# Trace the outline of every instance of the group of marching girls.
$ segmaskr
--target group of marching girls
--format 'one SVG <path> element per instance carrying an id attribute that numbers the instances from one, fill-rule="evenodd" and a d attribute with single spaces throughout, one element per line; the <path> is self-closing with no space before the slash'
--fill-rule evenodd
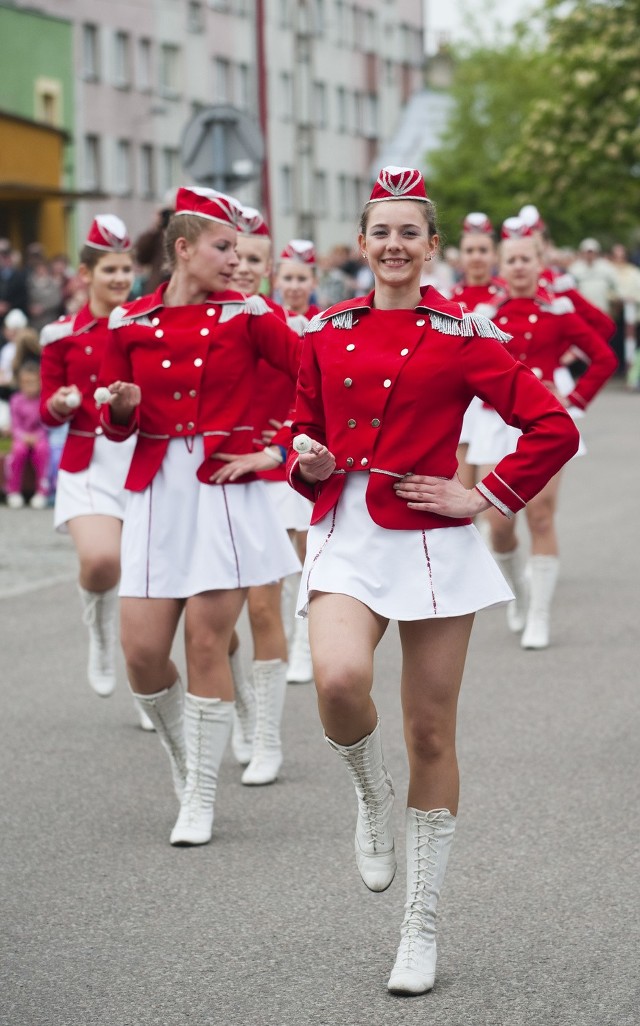
<path id="1" fill-rule="evenodd" d="M 125 226 L 110 214 L 95 218 L 81 258 L 90 298 L 85 310 L 44 330 L 43 415 L 48 423 L 71 422 L 56 502 L 55 525 L 69 530 L 79 553 L 81 594 L 90 631 L 90 683 L 102 695 L 114 688 L 113 645 L 118 577 L 123 651 L 134 701 L 168 753 L 180 809 L 170 840 L 176 846 L 207 844 L 212 835 L 218 772 L 229 738 L 249 786 L 275 781 L 282 762 L 280 728 L 287 681 L 287 602 L 281 581 L 297 580 L 289 680 L 315 680 L 324 739 L 352 777 L 357 797 L 355 864 L 369 891 L 384 892 L 397 873 L 393 825 L 394 786 L 383 752 L 381 725 L 371 696 L 374 652 L 391 619 L 397 621 L 402 652 L 398 682 L 410 777 L 406 813 L 406 906 L 388 991 L 412 996 L 432 989 L 435 980 L 437 906 L 456 825 L 459 785 L 455 740 L 457 703 L 475 611 L 504 603 L 527 648 L 548 644 L 548 612 L 558 566 L 553 520 L 560 470 L 581 445 L 572 414 L 586 405 L 613 369 L 604 322 L 597 326 L 543 272 L 540 237 L 522 221 L 505 223 L 499 278 L 491 227 L 483 214 L 468 215 L 461 244 L 466 277 L 450 299 L 420 282 L 439 245 L 436 214 L 418 169 L 382 168 L 361 216 L 357 245 L 375 281 L 371 293 L 320 311 L 310 307 L 314 258 L 312 243 L 294 239 L 280 255 L 275 281 L 281 306 L 259 293 L 271 271 L 272 245 L 262 214 L 213 189 L 181 188 L 165 234 L 171 277 L 153 293 L 126 304 L 132 269 Z M 251 683 L 243 678 L 235 626 L 246 599 L 254 649 Z M 526 579 L 513 526 L 524 509 L 532 535 L 531 571 Z M 184 616 L 186 689 L 170 656 L 180 617 Z M 590 365 L 576 383 L 565 369 L 576 353 Z M 494 559 L 473 521 L 482 515 L 489 518 Z"/>

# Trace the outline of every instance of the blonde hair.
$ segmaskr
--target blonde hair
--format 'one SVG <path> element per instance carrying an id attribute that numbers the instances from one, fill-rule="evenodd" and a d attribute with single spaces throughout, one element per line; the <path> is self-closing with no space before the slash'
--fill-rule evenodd
<path id="1" fill-rule="evenodd" d="M 192 244 L 196 242 L 200 236 L 212 224 L 199 215 L 188 214 L 172 215 L 168 223 L 164 236 L 165 261 L 171 271 L 175 269 L 176 263 L 175 246 L 178 239 L 183 238 Z"/>

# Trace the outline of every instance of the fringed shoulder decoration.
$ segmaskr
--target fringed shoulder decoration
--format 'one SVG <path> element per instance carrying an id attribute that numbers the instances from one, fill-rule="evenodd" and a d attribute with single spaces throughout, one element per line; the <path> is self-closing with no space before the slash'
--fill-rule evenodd
<path id="1" fill-rule="evenodd" d="M 68 317 L 64 318 L 52 323 L 45 325 L 42 329 L 40 335 L 40 345 L 43 349 L 47 345 L 60 340 L 73 334 L 73 320 Z"/>
<path id="2" fill-rule="evenodd" d="M 571 274 L 567 272 L 552 280 L 548 286 L 553 293 L 561 293 L 575 288 L 576 284 L 575 280 Z"/>
<path id="3" fill-rule="evenodd" d="M 320 332 L 329 321 L 335 329 L 344 329 L 348 330 L 352 328 L 354 323 L 353 316 L 354 310 L 348 310 L 343 312 L 327 316 L 323 314 L 316 315 L 309 323 L 306 329 L 306 333 Z"/>
<path id="4" fill-rule="evenodd" d="M 299 336 L 302 337 L 309 323 L 308 319 L 303 315 L 297 314 L 299 315 L 294 315 L 287 318 L 287 324 L 289 328 Z"/>
<path id="5" fill-rule="evenodd" d="M 241 314 L 259 316 L 271 312 L 269 307 L 262 297 L 254 295 L 237 302 L 225 302 L 220 304 L 220 315 L 218 323 L 225 323 L 237 316 Z"/>
<path id="6" fill-rule="evenodd" d="M 552 300 L 550 304 L 546 308 L 554 315 L 563 315 L 569 313 L 575 313 L 575 308 L 570 298 L 566 296 L 558 296 Z"/>
<path id="7" fill-rule="evenodd" d="M 432 327 L 443 334 L 461 337 L 472 337 L 477 336 L 485 338 L 493 338 L 503 342 L 509 342 L 512 336 L 501 331 L 490 319 L 475 312 L 463 314 L 461 321 L 445 314 L 429 312 L 429 316 Z"/>
<path id="8" fill-rule="evenodd" d="M 108 323 L 109 329 L 115 329 L 132 324 L 152 327 L 152 320 L 146 315 L 139 316 L 131 315 L 131 312 L 124 307 L 120 306 L 114 309 L 110 315 Z"/>

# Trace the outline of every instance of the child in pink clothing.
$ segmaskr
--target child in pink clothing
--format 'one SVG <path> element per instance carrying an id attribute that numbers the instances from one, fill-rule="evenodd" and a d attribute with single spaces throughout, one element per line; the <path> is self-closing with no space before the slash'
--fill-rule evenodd
<path id="1" fill-rule="evenodd" d="M 7 503 L 10 508 L 23 507 L 22 484 L 24 469 L 29 460 L 33 465 L 36 477 L 36 491 L 30 502 L 32 508 L 41 509 L 46 506 L 49 492 L 49 481 L 48 477 L 50 454 L 48 436 L 40 418 L 39 407 L 41 385 L 39 366 L 32 362 L 22 366 L 18 373 L 18 389 L 9 400 L 11 424 L 12 446 L 6 462 L 7 488 Z"/>

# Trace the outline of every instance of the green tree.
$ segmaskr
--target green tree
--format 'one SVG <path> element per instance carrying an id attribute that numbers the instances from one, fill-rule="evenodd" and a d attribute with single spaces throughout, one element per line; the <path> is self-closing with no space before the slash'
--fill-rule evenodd
<path id="1" fill-rule="evenodd" d="M 549 74 L 549 55 L 534 25 L 518 25 L 511 41 L 496 44 L 474 45 L 456 56 L 452 89 L 453 107 L 447 130 L 439 150 L 428 155 L 427 188 L 438 207 L 444 241 L 457 242 L 463 217 L 472 210 L 482 210 L 488 214 L 496 227 L 507 217 L 516 213 L 523 203 L 536 202 L 540 197 L 535 188 L 536 178 L 522 171 L 515 160 L 507 166 L 502 166 L 506 154 L 520 137 L 523 124 L 539 101 L 552 99 L 553 91 Z"/>
<path id="2" fill-rule="evenodd" d="M 640 222 L 640 50 L 637 31 L 640 24 L 640 0 L 576 0 L 569 6 L 556 0 L 547 0 L 544 6 L 548 41 L 547 48 L 549 81 L 553 88 L 551 96 L 539 96 L 525 118 L 519 135 L 497 168 L 509 182 L 518 174 L 531 183 L 531 200 L 539 205 L 557 241 L 576 243 L 583 235 L 595 235 L 608 244 L 618 238 L 629 239 Z"/>

